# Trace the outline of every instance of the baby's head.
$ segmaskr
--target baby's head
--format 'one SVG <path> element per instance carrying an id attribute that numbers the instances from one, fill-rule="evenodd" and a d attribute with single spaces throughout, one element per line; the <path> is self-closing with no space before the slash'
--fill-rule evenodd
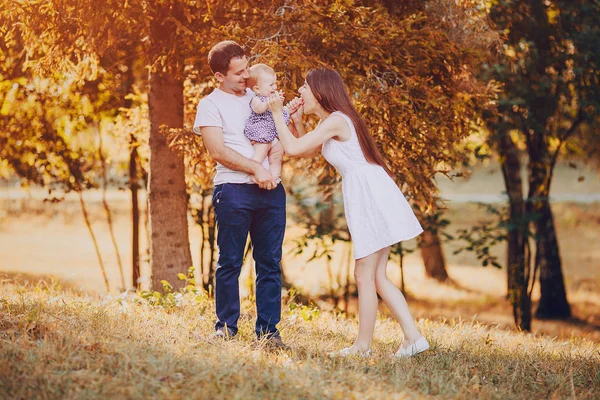
<path id="1" fill-rule="evenodd" d="M 263 96 L 269 96 L 275 92 L 277 88 L 277 78 L 274 70 L 265 64 L 256 64 L 251 66 L 248 71 L 250 76 L 247 82 L 248 86 L 257 94 Z"/>

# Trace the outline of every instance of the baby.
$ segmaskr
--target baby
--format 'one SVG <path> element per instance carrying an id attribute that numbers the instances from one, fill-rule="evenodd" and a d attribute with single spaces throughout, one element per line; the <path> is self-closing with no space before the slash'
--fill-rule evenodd
<path id="1" fill-rule="evenodd" d="M 247 84 L 257 95 L 250 101 L 251 115 L 247 120 L 245 126 L 244 133 L 247 138 L 252 141 L 254 148 L 253 160 L 262 163 L 267 155 L 271 156 L 275 154 L 283 155 L 283 148 L 279 142 L 272 144 L 277 137 L 277 132 L 271 111 L 267 109 L 267 101 L 269 97 L 274 94 L 278 94 L 283 99 L 283 94 L 277 91 L 277 78 L 274 70 L 265 64 L 256 64 L 249 68 L 249 78 Z M 281 172 L 281 157 L 276 157 L 270 165 L 269 171 L 276 180 L 279 177 Z M 282 112 L 287 125 L 290 121 L 289 106 L 285 106 Z"/>

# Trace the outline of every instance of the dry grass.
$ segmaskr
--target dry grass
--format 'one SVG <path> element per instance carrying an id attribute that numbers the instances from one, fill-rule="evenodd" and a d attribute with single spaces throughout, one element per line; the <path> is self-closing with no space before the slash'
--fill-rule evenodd
<path id="1" fill-rule="evenodd" d="M 44 203 L 38 199 L 12 201 L 4 200 L 0 197 L 0 270 L 41 275 L 54 275 L 79 287 L 104 293 L 103 282 L 91 241 L 84 224 L 77 204 L 70 201 L 56 204 Z M 405 280 L 410 297 L 410 308 L 417 317 L 441 321 L 445 319 L 463 319 L 512 330 L 513 324 L 509 306 L 504 299 L 506 280 L 505 271 L 479 266 L 475 256 L 469 253 L 451 254 L 456 245 L 444 244 L 449 274 L 459 284 L 454 286 L 440 284 L 426 277 L 419 254 L 410 254 L 405 261 Z M 569 300 L 576 319 L 564 322 L 533 321 L 534 333 L 567 339 L 574 337 L 583 337 L 600 343 L 600 249 L 596 244 L 599 231 L 600 214 L 596 204 L 555 203 L 554 209 Z M 303 233 L 289 221 L 284 248 L 285 273 L 289 280 L 304 293 L 313 296 L 329 292 L 328 266 L 321 260 L 308 263 L 311 252 L 296 258 L 287 252 L 293 247 L 293 239 Z M 89 208 L 113 289 L 120 283 L 118 268 L 102 208 L 93 199 L 94 192 L 89 192 Z M 129 267 L 131 226 L 126 192 L 110 192 L 117 237 L 125 265 Z M 472 204 L 451 203 L 447 215 L 452 222 L 451 229 L 465 228 L 486 217 L 485 209 Z M 348 251 L 341 243 L 336 249 L 331 266 L 333 276 L 337 278 L 341 267 L 343 279 L 346 275 L 342 254 Z M 189 228 L 195 266 L 198 260 L 199 237 L 197 227 L 192 223 Z M 248 264 L 242 273 L 242 295 L 247 296 L 250 269 Z M 388 269 L 394 282 L 400 282 L 398 266 L 393 259 Z M 149 276 L 149 266 L 144 261 L 142 275 Z M 499 247 L 494 252 L 504 259 L 504 249 Z M 408 242 L 407 247 L 414 247 L 414 243 Z M 142 247 L 146 237 L 142 234 Z"/>
<path id="2" fill-rule="evenodd" d="M 600 394 L 600 355 L 596 343 L 576 338 L 565 341 L 507 331 L 464 321 L 435 321 L 420 318 L 418 325 L 434 346 L 432 350 L 413 359 L 393 361 L 390 357 L 402 340 L 397 324 L 385 317 L 378 320 L 372 359 L 329 359 L 327 352 L 349 345 L 357 332 L 357 320 L 326 312 L 301 314 L 300 309 L 285 308 L 280 328 L 292 351 L 278 353 L 268 352 L 255 342 L 253 335 L 254 309 L 250 302 L 244 302 L 239 337 L 229 342 L 218 341 L 212 338 L 213 300 L 188 294 L 175 309 L 152 307 L 136 296 L 108 298 L 65 288 L 56 280 L 43 279 L 36 282 L 4 274 L 0 288 L 0 398 L 90 398 L 208 398 L 212 399 L 293 398 L 423 398 L 430 397 L 486 398 L 598 398 Z"/>
<path id="3" fill-rule="evenodd" d="M 569 300 L 576 318 L 566 322 L 533 321 L 534 335 L 514 332 L 510 309 L 505 300 L 506 271 L 480 267 L 472 253 L 451 254 L 455 245 L 445 245 L 449 273 L 457 285 L 444 285 L 426 278 L 417 252 L 405 259 L 405 279 L 410 296 L 409 304 L 422 329 L 434 345 L 433 351 L 412 360 L 391 361 L 389 357 L 401 343 L 402 335 L 383 307 L 376 333 L 373 359 L 331 360 L 326 352 L 350 345 L 357 331 L 357 320 L 326 311 L 325 303 L 309 322 L 305 310 L 286 308 L 280 326 L 292 350 L 286 353 L 268 353 L 256 345 L 252 332 L 255 315 L 253 305 L 245 299 L 239 339 L 227 343 L 212 340 L 214 313 L 212 299 L 189 300 L 173 310 L 153 307 L 135 297 L 101 297 L 104 288 L 94 252 L 76 203 L 47 204 L 35 199 L 11 201 L 0 198 L 0 269 L 21 274 L 0 274 L 0 398 L 386 398 L 456 397 L 461 398 L 600 398 L 600 278 L 598 238 L 600 217 L 597 204 L 557 203 L 553 204 Z M 284 257 L 286 277 L 304 292 L 314 296 L 324 293 L 329 286 L 327 267 L 323 261 L 307 263 L 308 255 L 295 258 L 288 254 Z M 89 206 L 113 289 L 120 280 L 102 209 L 90 197 Z M 129 264 L 130 225 L 127 192 L 112 192 L 110 199 L 125 265 Z M 467 227 L 485 217 L 484 210 L 472 204 L 450 203 L 448 214 L 453 229 Z M 338 275 L 346 248 L 338 246 L 331 265 L 333 277 Z M 486 176 L 471 184 L 488 193 L 500 187 Z M 288 226 L 284 251 L 290 250 L 294 236 L 302 233 L 297 226 Z M 192 251 L 197 264 L 198 232 L 192 223 L 190 230 Z M 398 266 L 393 261 L 389 268 L 393 281 L 399 282 Z M 564 192 L 582 192 L 568 183 L 573 180 L 563 179 Z M 586 190 L 597 194 L 598 178 Z M 39 277 L 45 274 L 58 275 L 62 281 Z M 249 268 L 244 270 L 241 282 L 248 282 Z M 503 259 L 504 249 L 498 248 L 495 252 Z M 465 186 L 464 193 L 474 192 Z"/>

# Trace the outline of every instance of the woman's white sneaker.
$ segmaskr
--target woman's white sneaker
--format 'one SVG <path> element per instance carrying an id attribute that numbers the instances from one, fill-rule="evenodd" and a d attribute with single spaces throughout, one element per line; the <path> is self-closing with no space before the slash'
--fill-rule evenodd
<path id="1" fill-rule="evenodd" d="M 411 344 L 406 347 L 401 347 L 394 355 L 394 357 L 404 358 L 405 357 L 412 357 L 427 350 L 431 347 L 425 337 L 421 336 L 421 337 Z"/>

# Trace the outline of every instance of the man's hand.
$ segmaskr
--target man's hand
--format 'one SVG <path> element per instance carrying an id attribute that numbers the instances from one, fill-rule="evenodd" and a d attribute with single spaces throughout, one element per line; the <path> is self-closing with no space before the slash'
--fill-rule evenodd
<path id="1" fill-rule="evenodd" d="M 256 169 L 252 179 L 261 189 L 273 190 L 277 185 L 277 184 L 270 172 L 261 166 Z"/>
<path id="2" fill-rule="evenodd" d="M 203 137 L 203 141 L 205 146 L 214 160 L 220 163 L 226 167 L 232 170 L 244 172 L 250 175 L 254 175 L 257 167 L 260 166 L 257 162 L 243 156 L 238 152 L 224 145 L 223 131 L 221 127 L 201 127 L 200 129 Z"/>

